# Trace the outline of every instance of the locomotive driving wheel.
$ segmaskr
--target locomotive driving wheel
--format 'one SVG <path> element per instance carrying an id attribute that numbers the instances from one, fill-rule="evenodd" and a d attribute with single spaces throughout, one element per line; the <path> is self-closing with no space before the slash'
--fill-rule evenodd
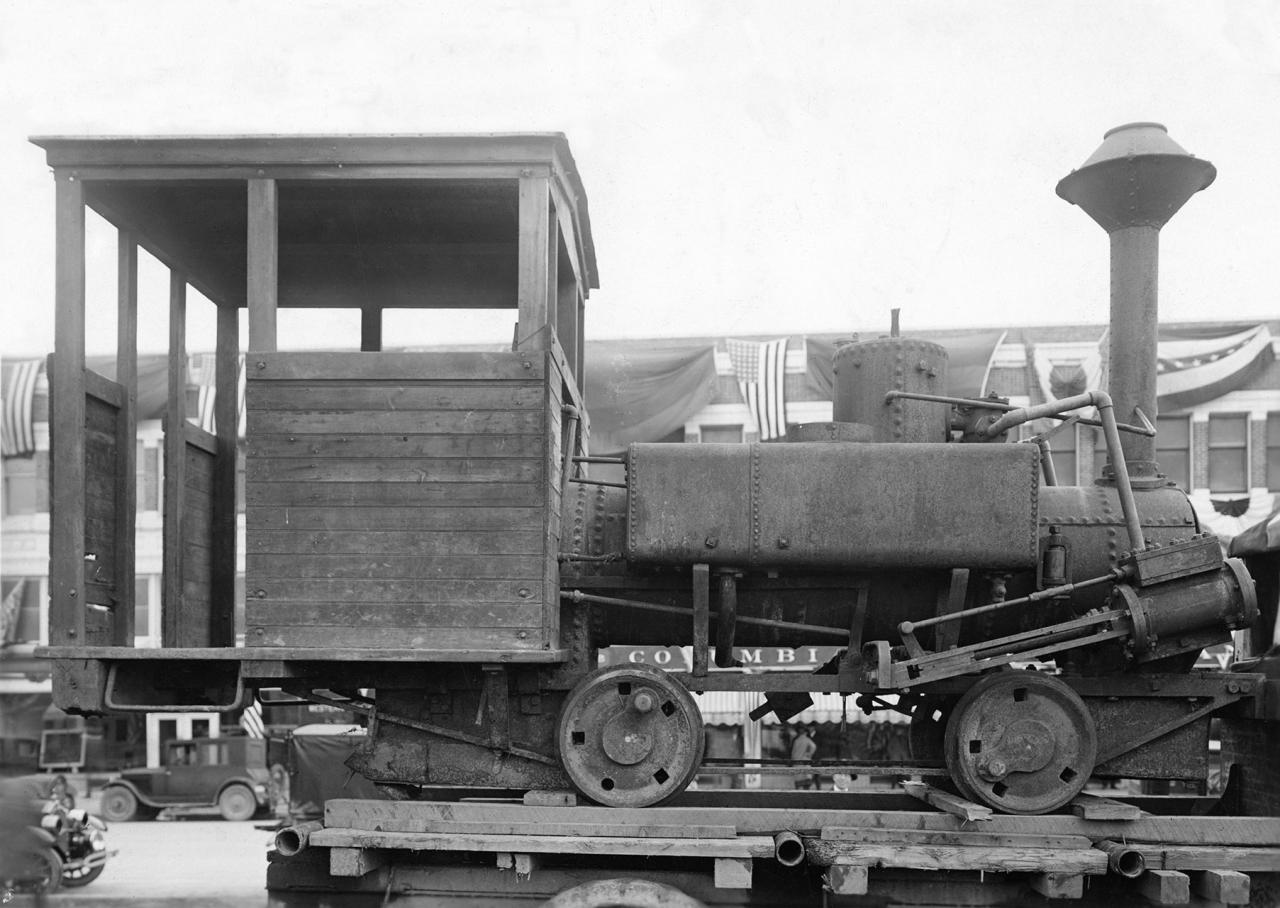
<path id="1" fill-rule="evenodd" d="M 705 741 L 701 713 L 689 692 L 659 669 L 642 665 L 604 667 L 584 677 L 566 698 L 557 727 L 557 744 L 564 767 L 573 783 L 584 795 L 607 806 L 642 807 L 659 803 L 683 791 L 695 775 L 702 760 Z"/>
<path id="2" fill-rule="evenodd" d="M 988 676 L 977 682 L 956 704 L 947 725 L 943 750 L 949 774 L 963 795 L 1009 814 L 1041 814 L 1064 806 L 1082 790 L 1095 766 L 1097 741 L 1093 717 L 1080 697 L 1058 678 L 1026 671 L 1010 671 Z"/>

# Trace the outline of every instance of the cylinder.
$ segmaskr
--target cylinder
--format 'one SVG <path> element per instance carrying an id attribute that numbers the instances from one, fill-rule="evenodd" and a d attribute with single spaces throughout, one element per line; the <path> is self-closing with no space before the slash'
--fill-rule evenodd
<path id="1" fill-rule="evenodd" d="M 313 821 L 292 826 L 279 830 L 275 837 L 275 849 L 281 855 L 287 857 L 295 856 L 307 847 L 310 835 L 322 828 L 323 824 L 317 821 Z"/>
<path id="2" fill-rule="evenodd" d="M 1145 870 L 1145 858 L 1141 852 L 1127 845 L 1109 840 L 1104 840 L 1097 843 L 1095 847 L 1107 854 L 1109 867 L 1116 873 L 1127 878 L 1135 878 L 1142 875 Z"/>
<path id="3" fill-rule="evenodd" d="M 837 422 L 858 423 L 870 426 L 873 442 L 946 442 L 949 430 L 949 408 L 931 402 L 897 399 L 886 403 L 885 394 L 891 390 L 938 395 L 947 394 L 948 353 L 941 345 L 925 341 L 898 337 L 888 337 L 870 341 L 851 343 L 837 349 L 834 359 L 833 416 Z"/>
<path id="4" fill-rule="evenodd" d="M 1136 425 L 1141 423 L 1137 410 L 1154 422 L 1157 412 L 1157 285 L 1159 228 L 1139 224 L 1111 232 L 1111 283 L 1109 357 L 1110 389 L 1118 421 Z M 1130 474 L 1134 478 L 1155 477 L 1155 437 L 1123 432 L 1121 445 Z"/>
<path id="5" fill-rule="evenodd" d="M 792 831 L 781 831 L 774 836 L 775 852 L 775 858 L 782 865 L 788 867 L 795 867 L 804 861 L 806 852 L 803 841 L 799 835 Z"/>

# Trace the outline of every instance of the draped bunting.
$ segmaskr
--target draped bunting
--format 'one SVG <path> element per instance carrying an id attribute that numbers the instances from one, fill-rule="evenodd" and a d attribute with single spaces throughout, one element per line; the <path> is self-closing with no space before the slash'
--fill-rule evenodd
<path id="1" fill-rule="evenodd" d="M 1002 330 L 969 332 L 959 337 L 948 336 L 944 341 L 924 335 L 913 334 L 911 338 L 941 343 L 948 351 L 949 394 L 962 397 L 981 397 L 985 392 L 985 385 L 993 355 L 1007 333 Z M 833 392 L 833 359 L 835 348 L 835 340 L 810 336 L 806 339 L 807 349 L 807 373 L 809 387 L 825 399 L 830 399 Z"/>
<path id="2" fill-rule="evenodd" d="M 1157 375 L 1158 407 L 1164 410 L 1185 409 L 1219 397 L 1248 383 L 1272 362 L 1274 357 L 1270 332 L 1265 324 L 1246 329 L 1203 329 L 1161 328 L 1159 333 Z"/>
<path id="3" fill-rule="evenodd" d="M 591 451 L 596 454 L 618 453 L 632 442 L 657 440 L 682 427 L 687 420 L 713 400 L 716 390 L 716 372 L 713 346 L 705 343 L 695 346 L 674 343 L 624 344 L 617 342 L 586 343 L 584 392 L 591 420 Z"/>

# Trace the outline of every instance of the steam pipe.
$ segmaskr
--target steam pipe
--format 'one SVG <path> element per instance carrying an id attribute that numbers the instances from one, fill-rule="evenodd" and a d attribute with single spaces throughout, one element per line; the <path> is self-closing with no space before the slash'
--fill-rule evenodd
<path id="1" fill-rule="evenodd" d="M 287 857 L 296 856 L 308 846 L 310 835 L 324 827 L 320 821 L 312 821 L 287 827 L 278 831 L 274 840 L 276 851 L 281 855 Z"/>
<path id="2" fill-rule="evenodd" d="M 1145 871 L 1145 857 L 1140 851 L 1128 845 L 1109 840 L 1104 840 L 1097 843 L 1094 847 L 1107 854 L 1109 867 L 1119 875 L 1128 878 L 1135 878 L 1141 876 Z"/>
<path id="3" fill-rule="evenodd" d="M 786 867 L 796 867 L 805 860 L 806 850 L 802 839 L 796 832 L 785 830 L 774 835 L 775 857 L 779 864 Z"/>
<path id="4" fill-rule="evenodd" d="M 995 437 L 1015 426 L 1036 419 L 1054 416 L 1076 408 L 1094 405 L 1101 420 L 1114 475 L 1114 479 L 1132 550 L 1139 551 L 1146 548 L 1145 538 L 1138 515 L 1120 436 L 1114 413 L 1114 405 L 1110 395 L 1098 390 L 1035 406 L 1010 410 L 985 429 L 989 437 Z"/>

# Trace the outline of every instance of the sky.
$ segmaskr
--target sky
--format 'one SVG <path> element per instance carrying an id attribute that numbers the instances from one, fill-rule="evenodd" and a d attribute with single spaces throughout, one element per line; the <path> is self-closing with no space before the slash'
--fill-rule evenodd
<path id="1" fill-rule="evenodd" d="M 756 336 L 886 330 L 891 308 L 900 308 L 905 329 L 1106 322 L 1108 314 L 1108 243 L 1100 227 L 1053 192 L 1057 181 L 1086 160 L 1110 127 L 1141 119 L 1165 123 L 1174 141 L 1218 167 L 1216 184 L 1192 199 L 1161 233 L 1161 320 L 1255 319 L 1280 317 L 1280 0 L 969 0 L 965 2 L 566 0 L 205 2 L 0 1 L 0 356 L 44 354 L 53 344 L 53 182 L 31 135 L 512 132 L 557 130 L 567 134 L 588 195 L 601 284 L 588 301 L 589 338 L 680 336 Z M 142 351 L 164 350 L 164 277 L 156 267 L 143 275 L 143 329 Z M 114 280 L 111 231 L 90 223 L 90 302 L 109 299 Z M 292 326 L 313 346 L 355 346 L 356 325 L 310 321 Z M 480 318 L 433 328 L 441 339 L 489 340 L 495 324 Z M 188 348 L 212 347 L 212 316 L 193 306 Z M 90 317 L 89 352 L 113 349 L 113 330 Z"/>

